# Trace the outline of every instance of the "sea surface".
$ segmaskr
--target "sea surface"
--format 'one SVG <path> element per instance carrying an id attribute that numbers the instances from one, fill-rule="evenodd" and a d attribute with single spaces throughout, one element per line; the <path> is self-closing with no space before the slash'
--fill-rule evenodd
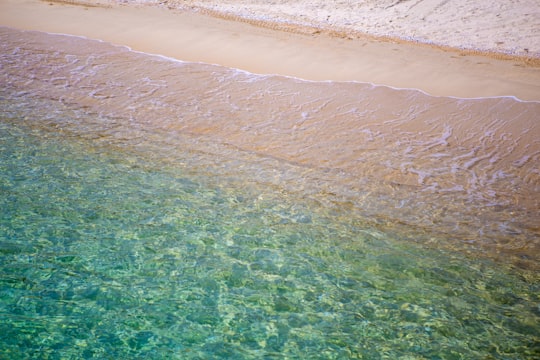
<path id="1" fill-rule="evenodd" d="M 413 89 L 396 89 L 367 83 L 313 82 L 273 75 L 259 75 L 213 65 L 178 61 L 80 37 L 21 31 L 0 27 L 0 354 L 3 359 L 539 359 L 540 355 L 540 104 L 509 97 L 477 99 L 438 98 Z"/>

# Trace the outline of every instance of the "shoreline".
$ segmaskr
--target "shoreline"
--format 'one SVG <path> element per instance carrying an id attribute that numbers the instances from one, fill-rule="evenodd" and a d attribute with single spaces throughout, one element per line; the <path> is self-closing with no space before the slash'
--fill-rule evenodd
<path id="1" fill-rule="evenodd" d="M 538 180 L 536 143 L 538 102 L 523 104 L 509 94 L 505 99 L 451 100 L 452 95 L 433 96 L 425 91 L 390 91 L 390 88 L 408 89 L 387 84 L 375 89 L 366 81 L 348 79 L 330 84 L 320 81 L 305 87 L 305 79 L 291 81 L 275 76 L 262 77 L 263 82 L 251 84 L 252 72 L 237 63 L 267 66 L 284 54 L 298 58 L 281 58 L 284 70 L 303 70 L 294 65 L 306 64 L 305 50 L 316 55 L 325 36 L 293 35 L 191 14 L 172 14 L 163 9 L 123 7 L 113 8 L 50 5 L 34 0 L 21 0 L 10 11 L 21 26 L 55 31 L 58 36 L 49 36 L 35 31 L 0 29 L 6 33 L 4 56 L 17 72 L 19 60 L 24 63 L 20 77 L 5 72 L 6 85 L 19 82 L 21 90 L 30 86 L 25 81 L 39 75 L 44 84 L 60 79 L 56 98 L 93 108 L 96 113 L 114 115 L 116 111 L 133 115 L 128 126 L 135 125 L 134 119 L 155 119 L 153 126 L 199 136 L 251 153 L 335 174 L 327 179 L 329 185 L 321 194 L 336 184 L 339 189 L 335 196 L 355 200 L 347 203 L 354 209 L 368 208 L 368 199 L 374 199 L 371 210 L 379 219 L 394 219 L 418 229 L 435 224 L 453 234 L 461 227 L 465 229 L 460 238 L 466 239 L 470 225 L 490 239 L 485 245 L 496 257 L 509 255 L 520 267 L 528 268 L 529 259 L 520 258 L 537 247 L 537 241 L 527 242 L 528 234 L 536 235 L 534 211 L 537 207 Z M 418 80 L 427 87 L 435 83 L 419 76 L 425 73 L 424 65 L 438 70 L 437 79 L 446 69 L 437 61 L 448 54 L 438 51 L 419 57 L 419 49 L 381 42 L 366 45 L 376 57 L 387 51 L 396 55 L 365 66 L 384 75 L 400 76 L 400 80 Z M 328 39 L 329 51 L 323 53 L 330 62 L 316 61 L 311 73 L 333 77 L 344 55 L 358 55 L 350 40 Z M 471 61 L 472 57 L 450 58 L 465 71 L 480 72 L 486 66 Z M 185 56 L 200 56 L 232 62 L 235 66 L 210 68 L 205 61 L 186 60 Z M 118 76 L 118 83 L 142 93 L 131 96 L 108 82 Z M 442 90 L 462 92 L 468 89 L 465 83 L 454 82 Z M 79 58 L 78 54 L 87 56 L 66 66 L 66 56 Z M 15 4 L 14 0 L 0 1 L 0 20 L 7 3 Z M 417 200 L 430 211 L 415 212 Z M 411 72 L 395 67 L 395 61 L 405 64 Z M 358 92 L 353 82 L 363 83 L 366 90 Z M 481 84 L 490 84 L 487 70 Z M 221 117 L 199 109 L 214 109 Z M 501 224 L 508 227 L 492 229 L 491 224 Z M 48 97 L 54 86 L 43 88 Z M 499 87 L 513 82 L 509 81 L 495 82 Z M 516 238 L 507 247 L 506 236 Z M 208 97 L 208 89 L 220 89 Z M 100 66 L 110 69 L 99 75 Z M 155 61 L 157 57 L 171 58 L 166 61 Z M 174 65 L 175 58 L 186 66 Z M 155 54 L 152 58 L 135 53 Z M 77 41 L 69 36 L 89 39 Z M 422 64 L 410 63 L 411 57 Z M 178 49 L 177 57 L 169 55 Z M 81 75 L 87 83 L 78 82 Z M 71 80 L 62 86 L 63 78 Z M 158 83 L 145 83 L 152 78 Z M 208 100 L 204 107 L 198 102 Z"/>
<path id="2" fill-rule="evenodd" d="M 528 60 L 518 57 L 499 59 L 502 55 L 476 54 L 459 49 L 443 48 L 434 45 L 410 43 L 393 39 L 376 39 L 369 35 L 345 38 L 323 31 L 313 34 L 296 29 L 273 28 L 271 23 L 260 25 L 250 23 L 249 19 L 240 20 L 221 18 L 216 14 L 205 14 L 140 5 L 134 6 L 99 4 L 92 5 L 32 0 L 1 0 L 0 5 L 0 25 L 21 29 L 80 36 L 126 46 L 135 51 L 164 56 L 188 62 L 200 62 L 225 66 L 257 74 L 282 75 L 310 81 L 348 81 L 368 83 L 402 89 L 417 89 L 433 96 L 446 96 L 460 98 L 513 97 L 525 101 L 540 101 L 540 66 L 536 66 L 536 60 Z"/>

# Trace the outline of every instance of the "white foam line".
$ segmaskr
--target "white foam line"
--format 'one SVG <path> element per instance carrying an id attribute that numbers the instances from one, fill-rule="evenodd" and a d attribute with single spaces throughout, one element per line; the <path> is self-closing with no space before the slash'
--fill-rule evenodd
<path id="1" fill-rule="evenodd" d="M 540 103 L 538 100 L 524 100 L 512 95 L 507 95 L 480 97 L 462 97 L 447 95 L 437 95 L 431 94 L 424 90 L 416 88 L 396 87 L 390 85 L 373 83 L 372 82 L 353 80 L 338 81 L 334 80 L 310 80 L 290 75 L 276 74 L 266 74 L 254 73 L 234 67 L 229 67 L 215 63 L 197 62 L 180 60 L 166 55 L 150 53 L 142 51 L 135 50 L 128 46 L 109 42 L 101 39 L 91 38 L 81 35 L 77 35 L 62 33 L 48 32 L 32 30 L 23 30 L 15 29 L 15 30 L 27 32 L 36 32 L 45 33 L 50 35 L 54 35 L 79 38 L 90 41 L 96 41 L 102 43 L 108 44 L 115 47 L 124 48 L 131 52 L 164 59 L 170 61 L 185 64 L 194 64 L 209 65 L 219 67 L 236 71 L 247 75 L 251 75 L 264 78 L 267 77 L 282 77 L 308 83 L 346 83 L 370 85 L 374 87 L 378 87 L 389 88 L 398 91 L 414 91 L 419 92 L 427 96 L 435 98 L 448 98 L 458 100 L 477 100 L 500 99 L 512 99 L 521 103 Z M 6 26 L 0 26 L 0 27 L 14 29 Z"/>
<path id="2" fill-rule="evenodd" d="M 274 77 L 281 77 L 307 83 L 347 83 L 369 85 L 376 87 L 390 88 L 390 89 L 398 91 L 414 91 L 419 92 L 427 96 L 435 98 L 448 98 L 458 100 L 476 100 L 499 99 L 511 99 L 523 103 L 540 103 L 540 101 L 534 100 L 524 100 L 512 95 L 487 96 L 485 97 L 462 97 L 447 95 L 437 95 L 431 94 L 424 90 L 416 88 L 396 87 L 390 85 L 374 83 L 366 81 L 350 80 L 337 81 L 335 80 L 311 80 L 289 75 L 277 74 L 273 73 L 269 74 L 253 73 L 239 68 L 229 67 L 217 63 L 193 62 L 185 61 L 163 55 L 144 52 L 131 49 L 129 46 L 112 44 L 112 45 L 124 47 L 135 53 L 158 57 L 175 62 L 208 65 L 219 67 L 236 71 L 245 74 L 263 78 Z"/>
<path id="3" fill-rule="evenodd" d="M 208 65 L 219 67 L 236 71 L 245 74 L 264 78 L 267 77 L 281 77 L 307 83 L 347 83 L 369 85 L 376 87 L 390 88 L 390 89 L 398 91 L 414 91 L 419 92 L 427 96 L 435 98 L 448 98 L 458 100 L 476 100 L 499 99 L 511 99 L 523 103 L 540 103 L 540 101 L 532 100 L 524 100 L 512 95 L 489 96 L 485 97 L 462 97 L 447 95 L 437 95 L 431 94 L 424 90 L 416 88 L 396 87 L 390 85 L 374 83 L 366 81 L 350 80 L 339 81 L 333 80 L 311 80 L 289 75 L 277 74 L 273 73 L 269 74 L 253 73 L 239 68 L 229 67 L 217 63 L 195 62 L 189 62 L 163 55 L 144 52 L 131 49 L 129 46 L 112 44 L 112 45 L 125 47 L 135 53 L 158 57 L 175 62 Z"/>

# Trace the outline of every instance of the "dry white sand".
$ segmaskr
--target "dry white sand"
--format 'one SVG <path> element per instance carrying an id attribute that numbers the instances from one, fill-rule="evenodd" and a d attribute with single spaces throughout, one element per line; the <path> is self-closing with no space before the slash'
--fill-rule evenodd
<path id="1" fill-rule="evenodd" d="M 306 25 L 315 28 L 332 29 L 350 33 L 358 32 L 378 36 L 386 36 L 459 48 L 498 52 L 535 57 L 540 57 L 540 4 L 538 0 L 494 0 L 488 1 L 450 0 L 338 0 L 334 1 L 320 0 L 128 0 L 81 0 L 88 3 L 113 2 L 128 4 L 144 4 L 165 6 L 178 9 L 196 9 L 226 14 L 242 18 L 281 23 Z"/>
<path id="2" fill-rule="evenodd" d="M 417 88 L 434 95 L 464 97 L 515 96 L 521 99 L 540 101 L 540 58 L 515 58 L 503 59 L 498 56 L 486 56 L 444 48 L 421 46 L 407 42 L 385 41 L 374 38 L 358 36 L 347 37 L 347 33 L 313 33 L 313 28 L 289 27 L 283 24 L 276 26 L 289 31 L 275 31 L 257 21 L 253 24 L 237 17 L 230 19 L 216 18 L 220 13 L 201 11 L 199 6 L 231 12 L 241 2 L 220 2 L 219 7 L 215 2 L 199 1 L 159 1 L 155 0 L 123 1 L 132 5 L 161 3 L 161 6 L 125 6 L 109 0 L 46 1 L 36 0 L 0 0 L 0 25 L 23 29 L 79 35 L 129 46 L 135 50 L 164 55 L 187 61 L 212 63 L 264 74 L 279 74 L 314 80 L 362 81 L 402 88 Z M 267 19 L 279 9 L 288 9 L 293 12 L 305 6 L 305 17 L 314 17 L 325 8 L 321 5 L 320 11 L 315 8 L 316 1 L 289 3 L 282 1 L 266 15 Z M 396 4 L 385 9 L 380 3 L 373 10 L 373 20 L 376 14 L 390 13 L 412 2 L 398 0 Z M 533 39 L 536 33 L 529 24 L 521 24 L 524 38 Z M 246 11 L 260 7 L 260 15 L 264 12 L 265 4 L 251 1 L 245 7 Z M 336 9 L 344 10 L 369 3 L 342 2 Z M 196 11 L 173 11 L 166 9 L 176 4 L 185 9 L 192 3 Z M 422 9 L 425 4 L 419 1 L 413 9 Z M 438 31 L 443 33 L 449 27 L 441 25 Z M 74 2 L 87 4 L 85 6 L 72 6 Z M 415 12 L 409 11 L 409 16 L 421 16 Z M 527 45 L 531 56 L 533 46 Z"/>

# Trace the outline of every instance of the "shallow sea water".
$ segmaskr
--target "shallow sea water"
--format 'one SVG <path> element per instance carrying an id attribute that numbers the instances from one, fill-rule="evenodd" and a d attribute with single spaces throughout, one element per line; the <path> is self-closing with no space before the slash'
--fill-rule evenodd
<path id="1" fill-rule="evenodd" d="M 437 245 L 458 242 L 452 234 L 371 216 L 325 185 L 335 180 L 327 171 L 266 155 L 265 150 L 249 151 L 203 134 L 149 125 L 104 108 L 102 112 L 82 101 L 66 101 L 67 92 L 55 95 L 54 80 L 36 85 L 31 75 L 12 72 L 4 81 L 0 97 L 0 238 L 0 357 L 14 359 L 130 359 L 137 358 L 160 359 L 286 359 L 532 359 L 540 357 L 540 285 L 537 272 L 479 255 L 480 251 L 458 251 L 459 247 Z M 201 113 L 219 110 L 198 105 Z M 386 203 L 381 196 L 368 201 Z"/>

